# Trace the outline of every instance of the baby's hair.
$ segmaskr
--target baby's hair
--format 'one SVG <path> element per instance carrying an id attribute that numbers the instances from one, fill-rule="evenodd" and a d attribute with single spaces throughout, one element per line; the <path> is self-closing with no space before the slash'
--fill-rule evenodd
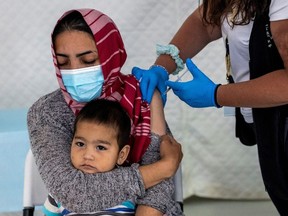
<path id="1" fill-rule="evenodd" d="M 87 103 L 78 114 L 75 120 L 74 127 L 74 135 L 77 129 L 77 123 L 85 121 L 86 122 L 98 124 L 102 124 L 109 127 L 113 127 L 117 133 L 117 141 L 120 149 L 122 149 L 125 145 L 129 143 L 131 127 L 131 122 L 130 118 L 127 113 L 118 101 L 112 101 L 104 99 L 97 99 Z"/>
<path id="2" fill-rule="evenodd" d="M 76 11 L 72 11 L 72 12 L 68 14 L 62 19 L 56 25 L 52 34 L 52 42 L 54 46 L 56 38 L 60 33 L 67 31 L 80 31 L 88 33 L 93 39 L 93 34 L 90 28 L 82 16 L 80 12 Z"/>

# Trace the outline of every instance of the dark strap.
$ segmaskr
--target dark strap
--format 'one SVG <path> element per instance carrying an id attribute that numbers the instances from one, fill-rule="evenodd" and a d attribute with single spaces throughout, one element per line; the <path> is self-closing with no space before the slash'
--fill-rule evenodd
<path id="1" fill-rule="evenodd" d="M 250 64 L 250 78 L 253 79 L 278 69 L 283 69 L 284 65 L 280 55 L 274 42 L 272 36 L 270 28 L 269 11 L 269 6 L 266 11 L 262 14 L 256 16 L 251 33 L 249 42 Z"/>

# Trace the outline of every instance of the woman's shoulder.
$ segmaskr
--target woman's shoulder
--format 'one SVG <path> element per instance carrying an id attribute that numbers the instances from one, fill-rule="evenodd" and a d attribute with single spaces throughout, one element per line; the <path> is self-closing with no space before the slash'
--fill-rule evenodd
<path id="1" fill-rule="evenodd" d="M 73 115 L 72 111 L 68 106 L 64 99 L 63 95 L 60 89 L 59 89 L 52 92 L 39 98 L 29 109 L 28 114 L 28 118 L 32 116 L 37 117 L 39 117 L 47 119 L 51 118 L 54 119 L 58 117 L 64 118 L 65 114 L 70 115 L 68 116 Z"/>
<path id="2" fill-rule="evenodd" d="M 31 109 L 41 110 L 44 109 L 49 109 L 54 108 L 54 109 L 58 107 L 62 107 L 66 104 L 63 96 L 60 90 L 60 89 L 54 91 L 39 98 L 30 108 Z"/>

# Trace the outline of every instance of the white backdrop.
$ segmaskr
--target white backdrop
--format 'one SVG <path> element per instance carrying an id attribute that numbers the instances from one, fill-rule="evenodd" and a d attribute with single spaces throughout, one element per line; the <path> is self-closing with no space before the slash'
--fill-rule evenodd
<path id="1" fill-rule="evenodd" d="M 128 59 L 122 71 L 129 74 L 133 66 L 149 67 L 156 57 L 155 50 L 155 43 L 167 44 L 185 19 L 198 4 L 198 0 L 182 0 L 178 1 L 152 0 L 139 1 L 135 0 L 92 0 L 88 1 L 54 0 L 45 1 L 29 0 L 24 1 L 18 0 L 0 1 L 0 25 L 1 29 L 0 38 L 1 43 L 0 56 L 1 71 L 0 76 L 0 109 L 27 108 L 41 96 L 57 88 L 57 83 L 55 78 L 50 49 L 50 34 L 58 18 L 68 9 L 91 7 L 102 11 L 113 19 L 121 31 L 128 55 Z M 176 139 L 183 145 L 184 155 L 182 167 L 183 171 L 184 197 L 186 198 L 192 195 L 207 197 L 239 199 L 260 199 L 267 198 L 262 181 L 259 168 L 256 147 L 246 147 L 242 145 L 234 137 L 234 117 L 224 117 L 222 109 L 211 108 L 203 109 L 192 109 L 175 97 L 172 91 L 168 93 L 168 101 L 165 108 L 166 118 Z M 199 68 L 206 72 L 214 82 L 225 82 L 224 53 L 222 41 L 220 40 L 213 43 L 194 58 Z"/>

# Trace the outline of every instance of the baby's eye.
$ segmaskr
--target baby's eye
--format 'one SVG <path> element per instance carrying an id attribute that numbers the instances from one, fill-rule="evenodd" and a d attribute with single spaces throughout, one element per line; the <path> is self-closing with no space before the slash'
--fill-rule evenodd
<path id="1" fill-rule="evenodd" d="M 96 149 L 102 151 L 108 149 L 105 147 L 100 145 L 96 147 Z"/>
<path id="2" fill-rule="evenodd" d="M 76 142 L 75 145 L 79 147 L 83 147 L 85 144 L 82 142 Z"/>

